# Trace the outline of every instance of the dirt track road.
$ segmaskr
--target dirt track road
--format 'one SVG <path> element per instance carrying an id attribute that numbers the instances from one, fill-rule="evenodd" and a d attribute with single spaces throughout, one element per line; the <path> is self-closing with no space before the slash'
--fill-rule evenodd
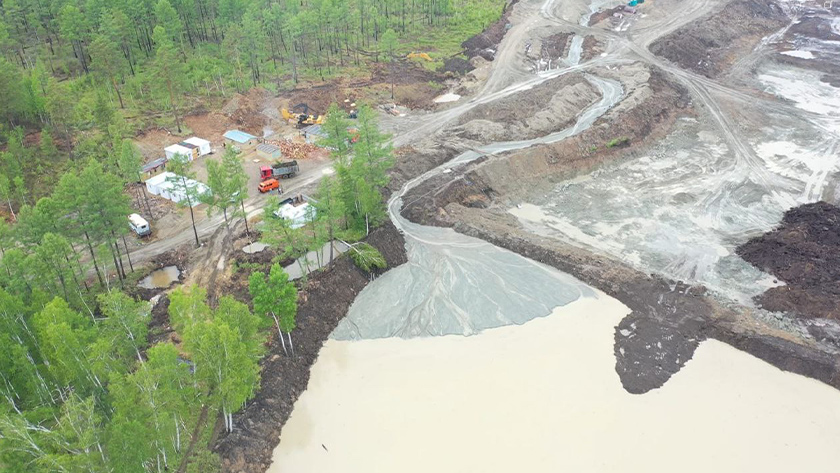
<path id="1" fill-rule="evenodd" d="M 195 240 L 192 228 L 188 226 L 175 236 L 154 242 L 131 252 L 131 258 L 134 263 L 142 263 L 160 254 Z M 292 195 L 313 183 L 317 182 L 325 175 L 332 174 L 332 166 L 329 162 L 300 174 L 293 180 L 284 185 L 284 194 Z M 225 223 L 222 215 L 216 215 L 197 224 L 197 229 L 200 239 L 204 240 Z M 245 209 L 249 218 L 262 213 L 268 194 L 248 198 L 245 203 Z"/>

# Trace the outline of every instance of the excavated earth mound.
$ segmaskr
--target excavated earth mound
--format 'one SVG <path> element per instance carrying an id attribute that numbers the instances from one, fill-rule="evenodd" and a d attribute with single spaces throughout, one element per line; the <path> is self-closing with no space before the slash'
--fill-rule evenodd
<path id="1" fill-rule="evenodd" d="M 527 91 L 509 96 L 489 104 L 479 105 L 461 116 L 458 127 L 453 131 L 463 138 L 485 143 L 501 141 L 530 139 L 548 134 L 565 128 L 574 122 L 578 113 L 599 99 L 600 95 L 596 88 L 580 74 L 562 76 L 557 79 L 547 81 Z"/>
<path id="2" fill-rule="evenodd" d="M 750 51 L 762 37 L 785 26 L 789 19 L 777 3 L 758 0 L 737 0 L 726 5 L 721 11 L 694 22 L 652 43 L 650 47 L 650 51 L 675 63 L 684 68 L 712 78 L 724 72 L 737 59 Z"/>
<path id="3" fill-rule="evenodd" d="M 791 313 L 806 318 L 824 318 L 840 320 L 840 208 L 824 202 L 817 202 L 792 209 L 787 212 L 778 228 L 761 236 L 754 238 L 737 248 L 738 255 L 758 268 L 777 277 L 788 285 L 771 288 L 756 298 L 756 302 L 767 310 Z"/>

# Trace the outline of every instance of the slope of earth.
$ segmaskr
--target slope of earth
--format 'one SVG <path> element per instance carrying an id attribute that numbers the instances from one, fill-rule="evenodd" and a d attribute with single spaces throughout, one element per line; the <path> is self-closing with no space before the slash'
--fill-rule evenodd
<path id="1" fill-rule="evenodd" d="M 340 257 L 330 267 L 312 277 L 302 291 L 298 310 L 294 357 L 285 356 L 278 340 L 274 335 L 269 343 L 268 353 L 262 361 L 261 372 L 261 386 L 255 397 L 241 410 L 233 416 L 234 424 L 239 427 L 219 440 L 213 450 L 221 456 L 223 471 L 241 473 L 264 473 L 270 464 L 272 452 L 278 443 L 281 429 L 291 413 L 297 399 L 309 383 L 310 369 L 317 359 L 322 346 L 361 290 L 372 280 L 372 276 L 358 269 L 348 257 Z M 406 262 L 403 238 L 393 225 L 387 223 L 372 232 L 365 240 L 381 251 L 390 268 Z M 244 292 L 240 296 L 248 297 Z"/>
<path id="2" fill-rule="evenodd" d="M 771 288 L 756 298 L 758 303 L 768 310 L 792 313 L 802 317 L 840 319 L 840 208 L 825 202 L 817 202 L 792 209 L 786 213 L 779 227 L 774 230 L 746 242 L 737 249 L 738 254 L 756 267 L 777 277 L 788 285 Z"/>
<path id="3" fill-rule="evenodd" d="M 712 78 L 727 70 L 730 65 L 754 47 L 762 37 L 785 26 L 788 21 L 788 17 L 777 3 L 758 0 L 736 0 L 725 6 L 722 10 L 677 30 L 653 42 L 650 47 L 650 51 L 684 68 Z"/>
<path id="4" fill-rule="evenodd" d="M 554 131 L 565 128 L 574 121 L 580 110 L 584 109 L 600 97 L 598 91 L 581 74 L 569 74 L 545 82 L 529 90 L 500 99 L 490 104 L 482 104 L 463 114 L 459 121 L 460 127 L 455 128 L 454 132 L 464 138 L 484 143 L 499 141 L 530 139 L 548 134 Z"/>

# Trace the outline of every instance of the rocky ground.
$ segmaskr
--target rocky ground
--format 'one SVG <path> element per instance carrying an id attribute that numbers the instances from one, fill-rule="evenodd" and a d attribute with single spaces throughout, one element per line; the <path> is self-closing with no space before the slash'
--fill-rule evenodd
<path id="1" fill-rule="evenodd" d="M 718 12 L 704 18 L 661 38 L 651 44 L 650 51 L 684 68 L 712 78 L 722 73 L 736 60 L 752 50 L 761 38 L 787 25 L 788 17 L 777 3 L 758 0 L 736 0 L 727 4 Z"/>
<path id="2" fill-rule="evenodd" d="M 818 202 L 797 207 L 788 211 L 777 229 L 750 240 L 739 247 L 737 252 L 741 257 L 763 271 L 772 274 L 786 284 L 768 290 L 757 298 L 757 303 L 767 310 L 792 313 L 802 317 L 840 320 L 840 208 L 824 202 Z"/>

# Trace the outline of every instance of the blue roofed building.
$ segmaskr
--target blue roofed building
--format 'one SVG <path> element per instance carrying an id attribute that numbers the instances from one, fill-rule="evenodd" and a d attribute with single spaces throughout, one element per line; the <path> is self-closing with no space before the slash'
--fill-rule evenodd
<path id="1" fill-rule="evenodd" d="M 238 130 L 229 130 L 224 133 L 225 146 L 231 146 L 238 150 L 245 151 L 253 149 L 261 141 L 257 137 L 245 132 Z"/>

